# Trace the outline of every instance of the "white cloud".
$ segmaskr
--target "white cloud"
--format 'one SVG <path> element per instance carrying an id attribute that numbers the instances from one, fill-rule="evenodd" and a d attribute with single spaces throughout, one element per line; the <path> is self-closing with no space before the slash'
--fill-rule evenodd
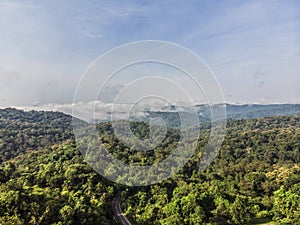
<path id="1" fill-rule="evenodd" d="M 131 116 L 134 116 L 135 118 L 144 117 L 147 113 L 144 111 L 165 111 L 165 107 L 170 105 L 165 102 L 157 101 L 149 101 L 137 104 L 126 104 L 106 103 L 99 101 L 91 101 L 89 102 L 79 102 L 71 104 L 50 104 L 40 105 L 40 104 L 28 106 L 15 106 L 15 108 L 20 109 L 27 111 L 31 110 L 44 111 L 57 111 L 62 112 L 66 114 L 72 115 L 77 118 L 90 122 L 94 121 L 94 119 L 97 121 L 106 121 L 122 119 L 127 119 Z M 178 106 L 177 111 L 183 110 L 186 108 L 183 106 Z"/>

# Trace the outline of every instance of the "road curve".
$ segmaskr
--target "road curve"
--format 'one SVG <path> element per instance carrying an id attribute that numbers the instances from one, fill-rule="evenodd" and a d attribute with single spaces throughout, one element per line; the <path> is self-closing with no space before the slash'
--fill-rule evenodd
<path id="1" fill-rule="evenodd" d="M 113 198 L 112 205 L 115 219 L 119 219 L 124 225 L 131 225 L 131 224 L 127 218 L 125 216 L 122 211 L 121 206 L 120 208 L 121 199 L 121 195 L 120 191 L 114 199 Z"/>

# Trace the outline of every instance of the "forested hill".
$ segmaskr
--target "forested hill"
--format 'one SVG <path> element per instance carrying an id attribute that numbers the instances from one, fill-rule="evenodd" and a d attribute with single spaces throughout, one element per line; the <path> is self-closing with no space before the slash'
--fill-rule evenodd
<path id="1" fill-rule="evenodd" d="M 0 163 L 13 158 L 16 156 L 31 150 L 49 146 L 63 142 L 65 140 L 74 138 L 71 124 L 72 118 L 71 116 L 60 112 L 42 111 L 25 111 L 12 108 L 7 108 L 5 109 L 0 109 Z M 258 118 L 269 116 L 283 116 L 300 115 L 300 105 L 285 104 L 281 105 L 231 105 L 227 104 L 227 118 L 239 120 L 239 119 Z M 166 107 L 166 111 L 158 112 L 149 112 L 149 117 L 162 117 L 166 123 L 168 127 L 180 127 L 180 118 L 178 113 L 170 111 Z M 210 111 L 208 107 L 203 105 L 198 105 L 200 120 L 205 123 L 209 121 Z M 144 121 L 148 121 L 146 117 Z"/>
<path id="2" fill-rule="evenodd" d="M 71 125 L 72 117 L 68 115 L 58 112 L 30 111 L 27 112 L 11 108 L 10 108 L 0 110 L 0 163 L 16 156 L 30 150 L 34 150 L 60 143 L 68 139 L 72 139 L 73 137 L 72 129 Z"/>
<path id="3" fill-rule="evenodd" d="M 270 117 L 259 119 L 229 120 L 227 134 L 221 148 L 220 153 L 211 166 L 205 171 L 198 171 L 198 164 L 204 142 L 199 143 L 199 156 L 196 152 L 193 158 L 185 167 L 182 172 L 163 182 L 149 187 L 129 188 L 123 195 L 123 208 L 130 219 L 138 224 L 163 224 L 172 225 L 191 224 L 224 225 L 228 224 L 249 225 L 265 224 L 300 225 L 300 119 L 299 115 L 291 117 Z M 202 133 L 201 141 L 206 139 L 208 134 Z M 136 161 L 138 159 L 131 157 Z"/>
<path id="4" fill-rule="evenodd" d="M 277 116 L 253 119 L 229 120 L 227 133 L 219 154 L 212 165 L 205 171 L 198 171 L 198 163 L 205 148 L 209 134 L 208 128 L 201 130 L 199 144 L 192 159 L 180 172 L 164 182 L 146 187 L 130 187 L 118 186 L 106 180 L 92 170 L 85 162 L 74 141 L 70 125 L 71 117 L 60 113 L 46 112 L 24 112 L 13 109 L 1 110 L 1 147 L 0 156 L 4 161 L 0 166 L 0 224 L 8 225 L 29 224 L 53 224 L 57 225 L 68 224 L 115 224 L 111 208 L 111 201 L 121 187 L 122 193 L 122 209 L 134 224 L 148 225 L 155 224 L 167 225 L 204 224 L 210 225 L 241 224 L 260 224 L 265 221 L 274 224 L 299 225 L 300 217 L 300 150 L 300 116 Z M 171 128 L 160 146 L 150 151 L 135 151 L 125 146 L 113 135 L 111 122 L 98 124 L 99 136 L 106 148 L 116 158 L 128 164 L 137 165 L 147 165 L 159 162 L 168 156 L 174 149 L 178 141 L 178 134 Z M 146 122 L 132 122 L 131 127 L 134 133 L 141 137 L 147 136 L 148 127 Z"/>
<path id="5" fill-rule="evenodd" d="M 6 108 L 4 109 L 0 109 L 0 116 L 1 120 L 2 120 L 27 123 L 39 123 L 41 127 L 46 126 L 50 124 L 57 124 L 58 120 L 60 125 L 65 127 L 69 124 L 71 120 L 71 116 L 65 114 L 61 112 L 41 111 L 33 111 L 35 110 L 27 111 L 20 110 L 13 108 Z"/>

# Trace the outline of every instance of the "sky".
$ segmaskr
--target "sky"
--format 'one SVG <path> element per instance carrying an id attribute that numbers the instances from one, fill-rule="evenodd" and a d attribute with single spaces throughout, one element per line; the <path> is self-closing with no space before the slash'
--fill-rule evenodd
<path id="1" fill-rule="evenodd" d="M 174 0 L 156 1 L 104 1 L 66 1 L 62 0 L 42 1 L 31 1 L 0 0 L 0 107 L 33 107 L 65 111 L 72 105 L 77 85 L 89 65 L 106 52 L 120 45 L 141 40 L 161 40 L 175 43 L 191 50 L 205 62 L 213 72 L 223 91 L 225 102 L 237 104 L 256 103 L 264 104 L 275 103 L 300 103 L 300 1 L 230 1 L 178 1 Z M 114 84 L 106 94 L 114 93 L 122 88 L 122 82 Z M 184 82 L 179 74 L 173 81 Z"/>

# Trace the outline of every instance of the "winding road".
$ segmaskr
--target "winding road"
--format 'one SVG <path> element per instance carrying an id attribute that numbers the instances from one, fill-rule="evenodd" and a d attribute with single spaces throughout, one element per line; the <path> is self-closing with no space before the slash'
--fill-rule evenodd
<path id="1" fill-rule="evenodd" d="M 121 198 L 121 194 L 120 191 L 114 199 L 113 198 L 112 205 L 115 219 L 118 220 L 118 219 L 125 225 L 131 225 L 131 224 L 127 218 L 125 216 L 122 211 L 121 206 L 120 208 Z"/>

